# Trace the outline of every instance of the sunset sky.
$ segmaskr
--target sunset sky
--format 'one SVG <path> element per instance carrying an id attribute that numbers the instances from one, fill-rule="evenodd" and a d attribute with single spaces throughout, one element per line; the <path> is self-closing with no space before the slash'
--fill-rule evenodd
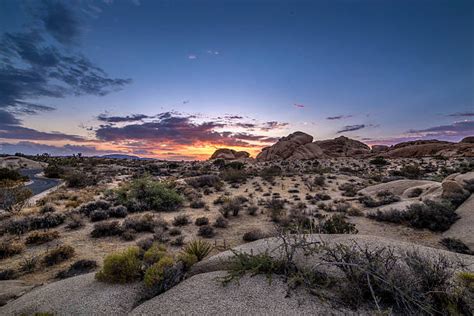
<path id="1" fill-rule="evenodd" d="M 344 1 L 198 0 L 101 0 L 39 1 L 1 0 L 0 5 L 0 153 L 13 153 L 67 155 L 80 152 L 86 155 L 120 153 L 164 159 L 206 159 L 216 148 L 227 147 L 248 151 L 253 155 L 279 138 L 297 130 L 313 135 L 315 139 L 327 139 L 343 135 L 371 144 L 388 144 L 417 139 L 438 139 L 456 141 L 474 133 L 474 0 L 420 1 L 366 1 L 348 0 Z"/>

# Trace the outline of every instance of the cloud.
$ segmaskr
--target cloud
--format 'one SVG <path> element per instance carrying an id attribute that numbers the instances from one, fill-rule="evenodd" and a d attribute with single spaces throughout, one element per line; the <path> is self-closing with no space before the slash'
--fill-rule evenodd
<path id="1" fill-rule="evenodd" d="M 474 112 L 459 112 L 457 113 L 453 113 L 446 116 L 453 117 L 472 117 L 474 116 Z"/>
<path id="2" fill-rule="evenodd" d="M 153 118 L 153 116 L 150 116 L 142 114 L 135 114 L 124 116 L 108 116 L 108 115 L 104 113 L 99 115 L 98 114 L 97 119 L 100 121 L 110 123 L 132 122 L 141 121 L 144 119 L 149 118 Z"/>
<path id="3" fill-rule="evenodd" d="M 220 54 L 219 51 L 213 50 L 208 50 L 207 53 L 213 55 L 219 55 Z"/>
<path id="4" fill-rule="evenodd" d="M 343 127 L 342 128 L 341 130 L 337 131 L 337 134 L 345 132 L 347 132 L 356 131 L 364 128 L 367 126 L 364 124 L 358 124 L 356 125 L 347 125 Z"/>
<path id="5" fill-rule="evenodd" d="M 63 47 L 79 35 L 75 18 L 69 16 L 73 13 L 58 2 L 46 2 L 45 6 L 40 13 L 35 16 L 44 23 L 44 28 L 32 28 L 27 31 L 14 33 L 6 32 L 0 37 L 0 88 L 0 108 L 21 108 L 24 113 L 32 113 L 52 109 L 51 107 L 32 101 L 42 97 L 63 98 L 67 96 L 93 95 L 102 96 L 121 89 L 132 81 L 128 79 L 118 79 L 110 78 L 105 72 L 82 55 Z M 60 44 L 56 45 L 45 39 L 47 33 L 52 34 Z M 64 18 L 58 16 L 66 11 Z"/>
<path id="6" fill-rule="evenodd" d="M 338 120 L 345 119 L 353 117 L 353 115 L 337 115 L 339 116 L 334 116 L 326 117 L 327 120 Z"/>
<path id="7" fill-rule="evenodd" d="M 20 124 L 20 120 L 18 119 L 12 114 L 6 111 L 2 110 L 0 110 L 0 128 L 4 125 L 18 125 Z"/>
<path id="8" fill-rule="evenodd" d="M 270 137 L 263 135 L 257 135 L 246 133 L 239 133 L 223 130 L 221 130 L 235 125 L 216 121 L 195 122 L 195 115 L 184 115 L 174 112 L 164 112 L 155 116 L 156 119 L 150 122 L 137 122 L 123 126 L 104 125 L 99 127 L 96 131 L 96 136 L 100 141 L 111 142 L 125 146 L 131 142 L 138 142 L 137 147 L 142 148 L 161 149 L 165 146 L 169 151 L 172 148 L 178 149 L 183 146 L 198 146 L 206 144 L 216 146 L 228 146 L 253 147 L 258 146 L 251 142 L 266 143 L 274 142 L 275 138 Z M 285 123 L 273 122 L 266 122 L 262 125 L 270 129 Z"/>
<path id="9" fill-rule="evenodd" d="M 197 55 L 191 54 L 187 56 L 188 59 L 193 60 L 197 59 Z"/>
<path id="10" fill-rule="evenodd" d="M 35 142 L 26 141 L 22 141 L 17 143 L 0 143 L 0 152 L 7 154 L 14 154 L 19 152 L 25 154 L 30 155 L 34 155 L 38 154 L 47 153 L 54 156 L 68 156 L 74 154 L 81 153 L 86 156 L 105 155 L 103 154 L 119 153 L 115 151 L 111 151 L 99 150 L 93 146 L 79 145 L 73 145 L 55 146 L 35 143 Z"/>
<path id="11" fill-rule="evenodd" d="M 258 127 L 263 131 L 268 131 L 276 129 L 284 128 L 288 126 L 290 124 L 285 122 L 269 121 L 269 122 L 265 122 L 262 126 Z"/>
<path id="12" fill-rule="evenodd" d="M 63 44 L 68 45 L 78 38 L 80 31 L 80 24 L 77 18 L 71 9 L 66 6 L 63 2 L 50 0 L 51 1 L 44 1 L 42 11 L 40 14 L 40 18 L 43 23 L 46 30 L 59 42 Z"/>
<path id="13" fill-rule="evenodd" d="M 414 129 L 407 131 L 407 134 L 414 134 L 422 136 L 435 137 L 458 136 L 469 136 L 474 135 L 474 121 L 468 120 L 460 121 L 448 125 L 444 125 L 436 126 L 424 129 Z"/>
<path id="14" fill-rule="evenodd" d="M 295 107 L 299 108 L 303 108 L 306 106 L 302 104 L 294 104 Z"/>

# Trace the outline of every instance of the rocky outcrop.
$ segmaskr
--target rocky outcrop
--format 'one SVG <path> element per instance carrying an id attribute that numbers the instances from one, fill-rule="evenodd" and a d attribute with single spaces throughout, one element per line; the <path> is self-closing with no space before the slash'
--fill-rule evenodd
<path id="1" fill-rule="evenodd" d="M 392 158 L 417 158 L 434 156 L 455 157 L 474 157 L 474 143 L 464 142 L 456 143 L 434 140 L 421 140 L 417 141 L 413 141 L 400 143 L 393 146 L 383 155 Z"/>
<path id="2" fill-rule="evenodd" d="M 34 286 L 26 284 L 24 281 L 18 280 L 0 280 L 0 306 L 5 305 L 9 301 L 18 297 L 24 294 L 34 288 Z"/>
<path id="3" fill-rule="evenodd" d="M 313 137 L 303 132 L 298 131 L 285 137 L 281 138 L 277 143 L 269 147 L 263 148 L 261 152 L 256 157 L 258 161 L 268 161 L 300 159 L 310 159 L 321 158 L 323 154 L 319 147 L 314 143 L 312 143 Z"/>
<path id="4" fill-rule="evenodd" d="M 461 143 L 465 143 L 474 144 L 474 136 L 469 136 L 464 138 L 459 142 Z"/>
<path id="5" fill-rule="evenodd" d="M 386 152 L 389 148 L 389 146 L 383 145 L 373 145 L 371 149 L 371 152 L 374 153 L 379 153 Z"/>
<path id="6" fill-rule="evenodd" d="M 341 136 L 334 139 L 328 140 L 316 141 L 315 143 L 323 150 L 324 154 L 330 157 L 354 157 L 369 154 L 371 150 L 369 146 L 359 141 L 348 138 L 344 136 Z"/>
<path id="7" fill-rule="evenodd" d="M 250 156 L 249 152 L 243 151 L 236 151 L 232 149 L 224 148 L 220 148 L 215 151 L 210 158 L 211 159 L 218 159 L 233 160 L 249 158 Z"/>
<path id="8" fill-rule="evenodd" d="M 455 222 L 447 231 L 443 233 L 443 237 L 455 238 L 459 239 L 464 243 L 472 250 L 474 250 L 474 195 L 471 195 L 463 204 L 456 209 L 456 213 L 459 215 L 460 219 Z"/>

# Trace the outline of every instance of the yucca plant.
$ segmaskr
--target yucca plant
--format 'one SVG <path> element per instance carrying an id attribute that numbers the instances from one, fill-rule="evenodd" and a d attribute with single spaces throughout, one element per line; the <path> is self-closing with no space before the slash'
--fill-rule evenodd
<path id="1" fill-rule="evenodd" d="M 184 252 L 188 254 L 195 255 L 199 262 L 203 259 L 210 253 L 212 249 L 212 245 L 209 243 L 203 240 L 197 239 L 199 240 L 194 240 L 187 244 L 184 248 Z"/>

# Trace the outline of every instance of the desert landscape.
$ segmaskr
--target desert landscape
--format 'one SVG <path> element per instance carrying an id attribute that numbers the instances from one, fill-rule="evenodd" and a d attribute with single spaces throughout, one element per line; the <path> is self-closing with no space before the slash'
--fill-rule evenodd
<path id="1" fill-rule="evenodd" d="M 245 310 L 249 313 L 263 313 L 265 309 L 278 308 L 265 297 L 271 295 L 283 312 L 290 313 L 292 306 L 301 304 L 301 313 L 375 313 L 379 309 L 393 312 L 436 313 L 447 298 L 459 313 L 469 314 L 472 310 L 472 284 L 474 237 L 474 142 L 470 136 L 457 143 L 426 141 L 371 148 L 361 142 L 345 137 L 313 142 L 312 136 L 302 132 L 295 132 L 264 149 L 253 159 L 247 152 L 219 148 L 208 160 L 175 162 L 121 158 L 96 157 L 7 156 L 1 158 L 2 169 L 1 270 L 1 314 L 95 314 L 99 305 L 103 314 L 150 314 L 155 309 L 166 314 L 207 312 L 218 313 L 229 311 L 226 304 L 234 304 L 230 311 Z M 444 295 L 442 300 L 422 292 L 427 288 L 398 289 L 394 278 L 417 278 L 419 273 L 433 280 Z M 43 178 L 61 179 L 57 185 L 34 196 L 23 194 L 32 183 L 20 175 L 25 170 L 40 168 Z M 372 286 L 386 294 L 378 299 L 363 293 L 364 282 L 341 289 L 339 285 L 369 271 L 387 279 L 382 282 L 375 277 Z M 217 301 L 229 295 L 235 296 L 230 302 L 209 307 L 205 301 L 206 295 Z M 393 269 L 392 265 L 404 260 L 417 266 L 409 266 L 413 271 Z M 343 264 L 358 264 L 359 271 L 348 272 Z M 255 290 L 250 303 L 244 299 L 246 292 Z M 413 290 L 398 297 L 394 290 Z M 75 292 L 73 301 L 64 293 Z M 281 247 L 287 243 L 294 251 Z"/>
<path id="2" fill-rule="evenodd" d="M 0 0 L 0 316 L 37 316 L 276 315 L 474 316 L 474 0 Z"/>

